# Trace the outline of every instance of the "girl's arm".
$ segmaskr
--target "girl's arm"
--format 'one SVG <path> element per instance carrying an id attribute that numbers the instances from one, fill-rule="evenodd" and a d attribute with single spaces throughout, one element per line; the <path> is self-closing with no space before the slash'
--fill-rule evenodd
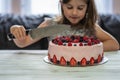
<path id="1" fill-rule="evenodd" d="M 96 23 L 96 34 L 97 38 L 101 40 L 103 43 L 104 51 L 112 51 L 119 50 L 120 47 L 118 41 L 111 35 L 105 31 L 98 25 Z"/>
<path id="2" fill-rule="evenodd" d="M 29 36 L 31 35 L 26 35 L 25 30 L 26 29 L 22 26 L 18 25 L 13 25 L 12 27 L 11 25 L 10 31 L 15 37 L 16 39 L 13 40 L 16 45 L 21 48 L 27 47 L 28 46 L 40 40 L 40 38 L 36 39 L 33 39 Z M 38 28 L 47 26 L 49 24 L 47 23 L 49 22 L 45 21 L 39 25 Z M 37 33 L 36 32 L 36 34 L 37 34 Z"/>

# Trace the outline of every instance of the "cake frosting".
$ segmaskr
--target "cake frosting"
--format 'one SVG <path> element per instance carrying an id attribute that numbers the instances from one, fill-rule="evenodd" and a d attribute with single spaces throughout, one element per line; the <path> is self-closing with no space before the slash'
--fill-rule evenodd
<path id="1" fill-rule="evenodd" d="M 75 36 L 74 35 L 70 36 L 58 36 L 51 41 L 49 43 L 48 54 L 48 58 L 53 64 L 65 66 L 82 66 L 93 65 L 97 63 L 100 63 L 102 61 L 104 53 L 103 50 L 103 46 L 102 42 L 101 42 L 97 39 L 93 37 L 81 36 L 83 37 L 79 36 Z"/>

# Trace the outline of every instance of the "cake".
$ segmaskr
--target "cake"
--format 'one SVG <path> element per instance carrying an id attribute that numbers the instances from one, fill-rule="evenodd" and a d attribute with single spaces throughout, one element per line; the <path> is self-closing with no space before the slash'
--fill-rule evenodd
<path id="1" fill-rule="evenodd" d="M 73 35 L 71 36 L 58 36 L 50 41 L 49 44 L 48 53 L 48 57 L 49 61 L 53 63 L 54 64 L 64 66 L 82 66 L 93 65 L 101 62 L 103 58 L 104 53 L 103 50 L 103 46 L 102 42 L 100 42 L 97 38 L 84 36 Z"/>

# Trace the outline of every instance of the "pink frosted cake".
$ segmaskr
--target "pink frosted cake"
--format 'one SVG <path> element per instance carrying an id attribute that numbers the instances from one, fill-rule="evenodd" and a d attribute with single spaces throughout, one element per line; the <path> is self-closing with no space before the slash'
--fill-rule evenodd
<path id="1" fill-rule="evenodd" d="M 102 61 L 104 52 L 103 51 L 103 46 L 102 42 L 101 42 L 97 39 L 90 37 L 83 36 L 85 37 L 77 36 L 64 36 L 60 37 L 57 37 L 51 41 L 49 43 L 48 54 L 48 58 L 53 64 L 65 66 L 82 66 L 93 65 L 97 63 L 100 63 Z"/>

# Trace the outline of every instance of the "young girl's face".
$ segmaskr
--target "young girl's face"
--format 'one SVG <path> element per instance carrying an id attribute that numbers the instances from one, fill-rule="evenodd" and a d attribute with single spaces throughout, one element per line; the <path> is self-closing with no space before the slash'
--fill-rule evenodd
<path id="1" fill-rule="evenodd" d="M 63 8 L 63 13 L 68 20 L 73 24 L 77 24 L 79 21 L 83 19 L 86 13 L 87 5 L 85 1 L 86 0 L 72 0 L 66 4 L 62 4 Z"/>

